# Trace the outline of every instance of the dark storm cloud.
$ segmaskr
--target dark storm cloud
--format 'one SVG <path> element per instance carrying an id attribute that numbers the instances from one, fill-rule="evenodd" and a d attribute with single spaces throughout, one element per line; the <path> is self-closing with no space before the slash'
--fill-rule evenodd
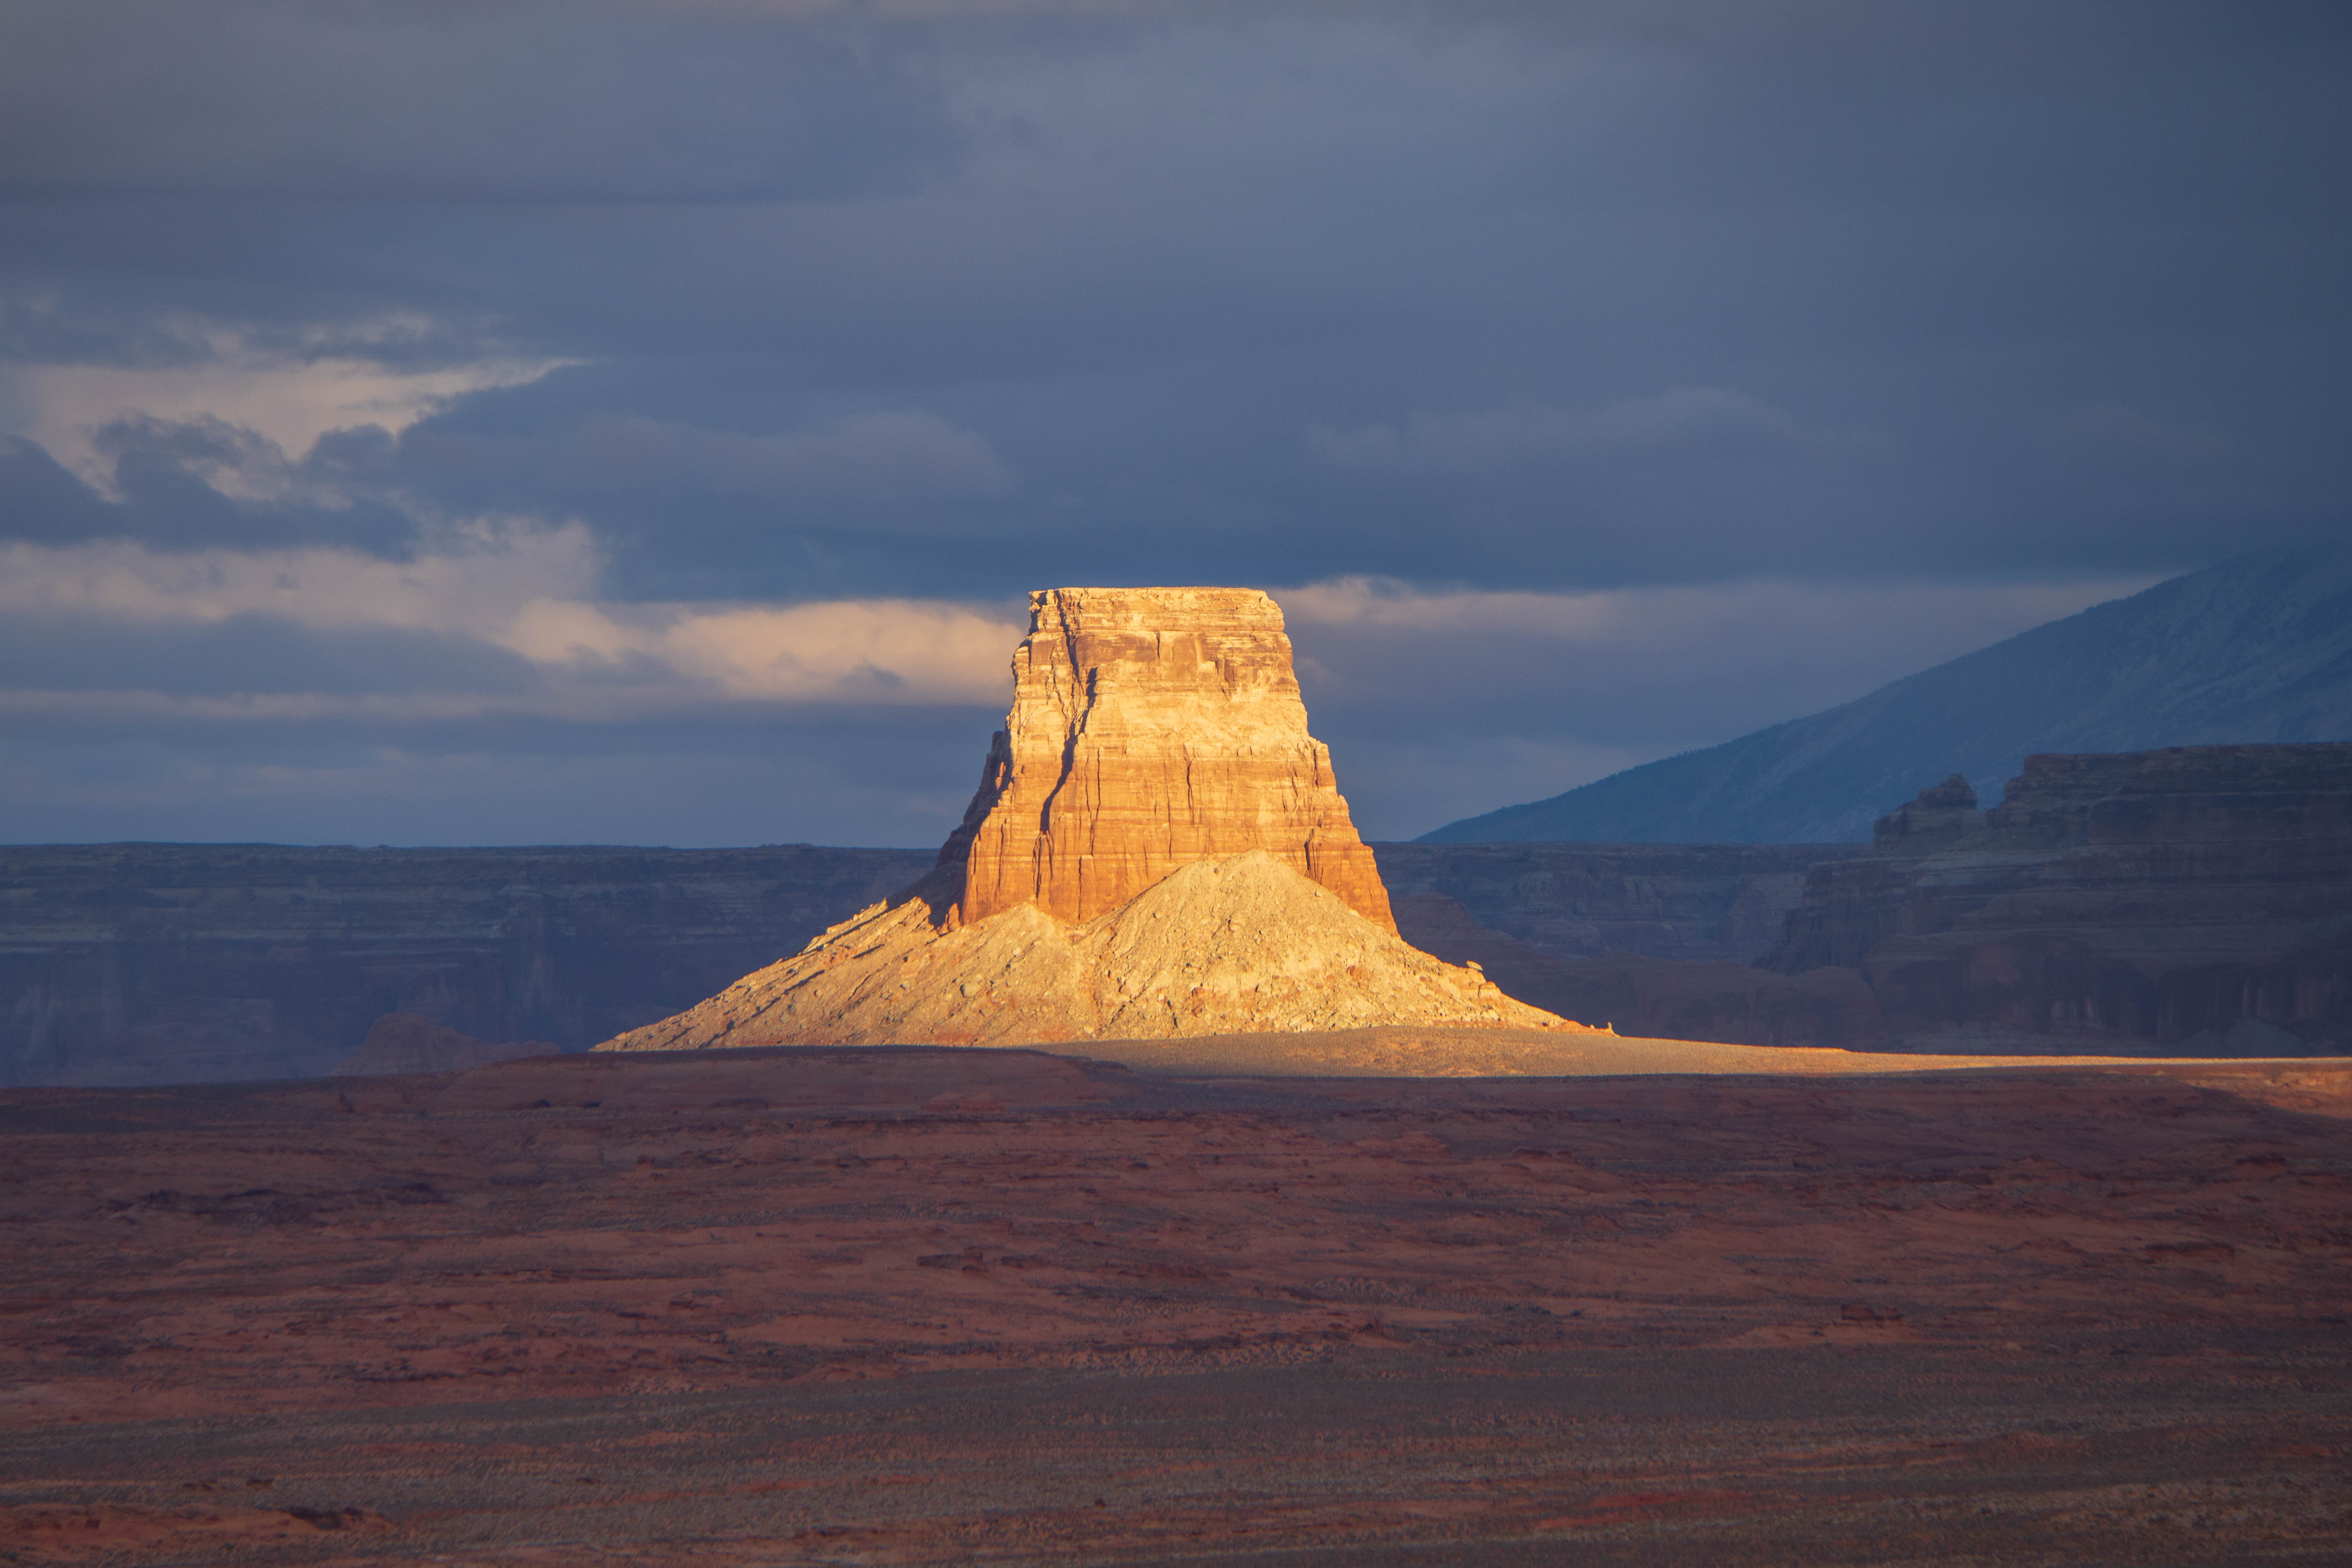
<path id="1" fill-rule="evenodd" d="M 2009 574 L 2193 564 L 2246 541 L 2341 525 L 2352 478 L 2331 431 L 2352 389 L 2352 321 L 2336 281 L 2352 259 L 2337 185 L 2348 175 L 2341 27 L 2322 13 L 2281 11 L 2234 27 L 2211 9 L 1987 11 L 1919 10 L 1908 25 L 1864 7 L 1801 10 L 1807 25 L 1729 31 L 1633 21 L 1324 19 L 955 34 L 957 58 L 931 60 L 967 141 L 954 177 L 886 202 L 693 208 L 342 215 L 349 244 L 399 269 L 464 275 L 466 298 L 533 344 L 600 363 L 538 401 L 542 451 L 596 421 L 649 421 L 771 440 L 851 408 L 927 416 L 976 435 L 1023 483 L 991 505 L 942 494 L 927 510 L 662 505 L 648 488 L 577 485 L 562 499 L 607 532 L 632 581 L 705 593 L 725 579 L 776 594 L 1025 587 L 1068 562 L 1093 575 L 1297 581 L 1343 571 L 1488 584 L 1643 582 L 1768 571 Z M 419 493 L 525 500 L 546 481 L 512 421 L 530 393 L 461 404 L 410 437 Z M 478 447 L 450 462 L 477 420 L 499 426 L 520 473 L 500 483 Z M 728 489 L 679 468 L 677 497 Z"/>
<path id="2" fill-rule="evenodd" d="M 14 688 L 53 691 L 133 691 L 171 696 L 223 693 L 244 697 L 259 694 L 510 693 L 535 690 L 544 683 L 538 669 L 509 651 L 468 639 L 388 627 L 366 627 L 328 632 L 248 612 L 202 626 L 101 626 L 65 616 L 14 614 L 0 621 L 0 663 Z"/>
<path id="3" fill-rule="evenodd" d="M 484 521 L 590 531 L 607 602 L 938 596 L 993 605 L 1046 582 L 1224 581 L 1281 586 L 1368 575 L 1412 592 L 1639 590 L 1771 578 L 1898 603 L 1902 584 L 1968 582 L 2036 606 L 2033 584 L 2134 580 L 2352 524 L 2352 15 L 2337 5 L 1731 3 L 1323 5 L 678 5 L 1 4 L 0 533 L 47 549 L 110 540 L 181 552 L 321 546 L 419 561 Z M 1912 637 L 1885 616 L 1848 631 L 1766 616 L 1763 655 L 1694 637 L 1728 672 L 1464 621 L 1302 632 L 1334 661 L 1322 727 L 1394 774 L 1379 831 L 1401 833 L 1780 719 L 1961 650 L 1974 621 L 1947 604 Z M 297 371 L 349 382 L 348 411 L 303 422 L 264 384 Z M 400 764 L 417 798 L 459 799 L 460 747 Z M 810 821 L 865 822 L 850 785 L 803 765 Z M 1478 648 L 1469 699 L 1413 676 L 1447 642 Z M 190 643 L 185 666 L 235 688 L 242 656 Z M 1470 770 L 1512 792 L 1447 805 Z M 909 798 L 961 796 L 961 762 Z M 179 377 L 171 405 L 141 403 L 142 378 Z"/>
<path id="4" fill-rule="evenodd" d="M 516 5 L 283 5 L 268 0 L 121 0 L 100 7 L 64 0 L 17 0 L 7 8 L 11 47 L 0 55 L 0 184 L 20 194 L 182 193 L 356 201 L 691 202 L 842 196 L 905 188 L 941 165 L 952 144 L 928 95 L 881 52 L 835 26 L 740 27 L 646 8 Z"/>
<path id="5" fill-rule="evenodd" d="M 163 551 L 331 545 L 395 559 L 411 554 L 420 531 L 415 517 L 352 482 L 356 471 L 380 467 L 390 439 L 380 431 L 333 432 L 298 465 L 251 432 L 215 419 L 182 422 L 141 419 L 112 422 L 94 433 L 93 447 L 106 461 L 118 499 L 109 500 L 33 442 L 0 434 L 0 539 L 55 545 L 102 540 L 130 541 Z M 224 473 L 256 474 L 302 484 L 319 499 L 255 499 L 225 494 L 213 481 Z"/>

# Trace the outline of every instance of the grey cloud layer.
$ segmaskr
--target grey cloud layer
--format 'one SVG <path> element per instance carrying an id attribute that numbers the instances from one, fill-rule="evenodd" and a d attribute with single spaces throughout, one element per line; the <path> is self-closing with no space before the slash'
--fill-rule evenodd
<path id="1" fill-rule="evenodd" d="M 0 539 L 57 549 L 116 540 L 177 553 L 328 547 L 393 563 L 440 558 L 485 525 L 587 529 L 607 605 L 929 597 L 997 605 L 1050 581 L 1390 582 L 1401 591 L 1661 589 L 1767 578 L 1899 596 L 1915 584 L 2133 582 L 2352 521 L 2352 22 L 2339 5 L 1756 3 L 1319 5 L 436 4 L 0 0 Z M 1759 620 L 1770 647 L 1629 687 L 1580 679 L 1625 663 L 1469 623 L 1322 632 L 1332 722 L 1396 782 L 1355 784 L 1399 833 L 1800 712 L 1949 654 L 1951 614 L 1920 637 Z M 293 633 L 245 621 L 108 640 L 81 623 L 22 636 L 12 687 L 188 691 L 326 690 L 511 691 L 548 670 L 471 633 L 370 631 L 347 652 L 268 644 Z M 853 789 L 809 781 L 770 837 L 872 836 Z M 1416 635 L 1485 674 L 1475 701 L 1425 687 Z M 251 727 L 204 744 L 259 758 L 274 744 Z M 121 717 L 116 763 L 163 744 Z M 961 795 L 961 763 L 908 798 Z M 340 762 L 314 787 L 373 790 Z M 331 421 L 288 407 L 334 396 Z"/>
<path id="2" fill-rule="evenodd" d="M 1193 570 L 1206 547 L 1233 577 L 1290 581 L 1342 570 L 1485 583 L 1671 580 L 1712 571 L 2068 570 L 2192 563 L 2236 542 L 2340 523 L 2352 476 L 2330 435 L 2347 394 L 2347 136 L 2346 26 L 2327 11 L 2277 7 L 2233 26 L 2223 7 L 1916 8 L 1906 24 L 1874 6 L 1658 7 L 1659 16 L 1379 12 L 927 24 L 833 10 L 816 24 L 740 10 L 591 14 L 164 6 L 132 29 L 81 7 L 18 7 L 48 52 L 16 51 L 5 136 L 24 192 L 72 191 L 72 203 L 19 197 L 13 272 L 64 346 L 193 307 L 279 329 L 392 310 L 496 321 L 501 342 L 596 366 L 539 392 L 462 400 L 402 441 L 408 489 L 425 500 L 580 508 L 669 592 L 740 563 L 749 518 L 729 506 L 682 517 L 659 493 L 763 496 L 774 593 L 903 590 L 910 536 L 937 576 L 1011 591 L 1072 551 L 1131 576 Z M 854 418 L 932 419 L 964 441 L 963 484 L 914 477 L 938 512 L 874 521 L 793 513 L 811 487 L 745 482 L 758 451 Z M 671 430 L 658 472 L 626 458 Z M 564 465 L 562 449 L 602 432 L 597 458 Z"/>

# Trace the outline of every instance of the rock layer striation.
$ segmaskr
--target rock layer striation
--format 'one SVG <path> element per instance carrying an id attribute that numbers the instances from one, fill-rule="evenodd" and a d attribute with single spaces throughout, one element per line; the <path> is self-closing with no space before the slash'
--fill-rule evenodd
<path id="1" fill-rule="evenodd" d="M 2352 744 L 2189 746 L 2147 752 L 2030 756 L 1999 807 L 1979 814 L 1964 781 L 1949 780 L 1880 821 L 1874 856 L 1817 866 L 1779 944 L 1759 965 L 1801 979 L 1835 968 L 1856 973 L 1876 998 L 1885 1036 L 1906 1048 L 1956 1050 L 2005 1043 L 2027 1048 L 2162 1050 L 2191 1055 L 2274 1055 L 2352 1049 Z"/>
<path id="2" fill-rule="evenodd" d="M 1184 588 L 1054 588 L 1031 595 L 1031 630 L 1013 658 L 1015 689 L 1004 730 L 995 734 L 978 794 L 940 855 L 942 871 L 961 873 L 954 903 L 960 921 L 980 921 L 1024 904 L 1063 921 L 1085 922 L 1117 909 L 1181 866 L 1262 849 L 1331 891 L 1363 917 L 1393 932 L 1390 905 L 1370 850 L 1360 841 L 1335 781 L 1328 748 L 1310 736 L 1279 606 L 1255 589 Z"/>

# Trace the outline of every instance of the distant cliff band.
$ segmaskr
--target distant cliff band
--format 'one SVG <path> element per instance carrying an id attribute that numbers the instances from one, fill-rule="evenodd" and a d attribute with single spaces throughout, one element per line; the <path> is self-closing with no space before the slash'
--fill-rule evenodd
<path id="1" fill-rule="evenodd" d="M 1374 845 L 1402 934 L 1450 962 L 1472 961 L 1520 1001 L 1627 1033 L 1762 1044 L 2264 1055 L 2352 1051 L 2352 745 L 2322 743 L 2031 758 L 2000 807 L 1980 814 L 1966 784 L 1937 784 L 1884 820 L 1874 846 Z M 386 1014 L 410 1015 L 486 1042 L 544 1042 L 572 1050 L 684 1008 L 924 872 L 932 852 L 787 846 L 749 849 L 382 849 L 123 845 L 0 847 L 0 1082 L 146 1083 L 320 1075 L 339 1070 Z"/>

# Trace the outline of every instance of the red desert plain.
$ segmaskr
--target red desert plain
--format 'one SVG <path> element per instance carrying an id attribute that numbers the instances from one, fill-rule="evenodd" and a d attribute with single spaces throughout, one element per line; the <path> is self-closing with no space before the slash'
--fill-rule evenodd
<path id="1" fill-rule="evenodd" d="M 2352 1562 L 2352 1060 L 1919 1068 L 1937 1063 L 1584 1037 L 1559 1076 L 1346 1077 L 1414 1043 L 1364 1032 L 1291 1042 L 1088 1042 L 1084 1057 L 1023 1049 L 820 1047 L 541 1058 L 433 1076 L 135 1089 L 14 1089 L 0 1095 L 8 1268 L 0 1332 L 8 1369 L 0 1561 L 50 1563 L 2245 1563 Z"/>

